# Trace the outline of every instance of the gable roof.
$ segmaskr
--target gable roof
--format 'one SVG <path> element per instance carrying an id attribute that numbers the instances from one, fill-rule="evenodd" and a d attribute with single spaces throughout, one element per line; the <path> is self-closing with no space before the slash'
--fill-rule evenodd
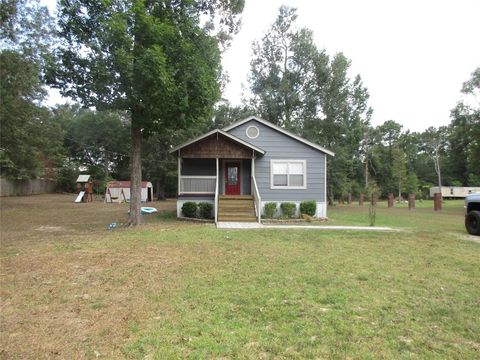
<path id="1" fill-rule="evenodd" d="M 224 131 L 219 129 L 216 129 L 209 132 L 182 144 L 170 150 L 169 153 L 173 153 L 185 147 L 208 137 L 217 133 L 224 136 L 237 143 L 253 150 L 263 155 L 266 153 L 264 150 L 245 141 L 235 136 Z"/>
<path id="2" fill-rule="evenodd" d="M 79 175 L 76 182 L 79 183 L 85 183 L 89 181 L 90 177 L 91 176 L 86 174 L 82 174 L 80 175 Z"/>
<path id="3" fill-rule="evenodd" d="M 284 129 L 266 120 L 259 118 L 255 116 L 251 116 L 236 122 L 224 128 L 223 131 L 226 132 L 239 126 L 250 121 L 254 120 L 258 122 L 290 137 L 313 148 L 335 157 L 335 153 L 321 146 L 307 140 Z"/>

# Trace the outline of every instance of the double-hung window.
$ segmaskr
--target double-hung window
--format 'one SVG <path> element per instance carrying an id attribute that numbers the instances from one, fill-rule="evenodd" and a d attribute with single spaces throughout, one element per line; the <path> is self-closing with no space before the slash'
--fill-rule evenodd
<path id="1" fill-rule="evenodd" d="M 271 189 L 306 189 L 306 160 L 271 160 Z"/>

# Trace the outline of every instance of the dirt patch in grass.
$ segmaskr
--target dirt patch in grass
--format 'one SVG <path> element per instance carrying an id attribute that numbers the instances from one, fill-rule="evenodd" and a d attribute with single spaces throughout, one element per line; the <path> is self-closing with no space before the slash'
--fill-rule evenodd
<path id="1" fill-rule="evenodd" d="M 107 357 L 118 357 L 123 343 L 132 337 L 137 324 L 159 312 L 169 311 L 168 305 L 158 301 L 153 308 L 150 296 L 159 296 L 166 291 L 171 292 L 176 286 L 175 281 L 165 280 L 176 276 L 184 265 L 195 260 L 180 248 L 153 244 L 147 247 L 136 239 L 122 240 L 121 236 L 131 233 L 128 229 L 106 230 L 106 225 L 112 221 L 123 222 L 128 207 L 124 204 L 106 204 L 98 202 L 74 205 L 70 195 L 43 195 L 29 197 L 1 198 L 1 300 L 2 358 L 26 359 L 53 358 L 95 358 L 100 354 Z M 172 230 L 172 224 L 159 225 L 153 216 L 146 219 L 145 229 L 155 226 L 159 232 Z M 152 203 L 162 212 L 172 212 L 175 208 L 175 201 Z"/>
<path id="2" fill-rule="evenodd" d="M 90 250 L 65 251 L 43 254 L 39 251 L 17 257 L 5 257 L 2 262 L 2 297 L 5 301 L 2 306 L 2 331 L 7 338 L 3 351 L 7 358 L 40 358 L 42 353 L 46 359 L 55 354 L 62 358 L 78 358 L 79 354 L 88 354 L 96 351 L 109 357 L 119 354 L 122 344 L 132 336 L 133 329 L 137 324 L 154 315 L 154 310 L 151 306 L 151 295 L 159 296 L 166 291 L 172 291 L 175 285 L 171 278 L 186 264 L 193 260 L 186 255 L 180 249 L 150 246 L 142 249 L 132 247 L 116 249 L 101 248 Z M 155 306 L 156 312 L 170 311 L 168 305 L 156 301 Z"/>

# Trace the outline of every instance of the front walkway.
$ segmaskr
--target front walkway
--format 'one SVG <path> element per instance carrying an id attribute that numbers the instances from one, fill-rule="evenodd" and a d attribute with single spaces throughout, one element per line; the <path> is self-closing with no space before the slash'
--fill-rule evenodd
<path id="1" fill-rule="evenodd" d="M 398 230 L 388 227 L 381 227 L 359 226 L 340 226 L 318 225 L 266 225 L 258 223 L 242 222 L 217 222 L 217 229 L 304 229 L 327 230 L 349 230 L 372 231 L 396 231 Z"/>
<path id="2" fill-rule="evenodd" d="M 261 224 L 256 222 L 218 222 L 217 224 L 217 228 L 220 229 L 255 229 L 264 228 L 264 225 Z"/>

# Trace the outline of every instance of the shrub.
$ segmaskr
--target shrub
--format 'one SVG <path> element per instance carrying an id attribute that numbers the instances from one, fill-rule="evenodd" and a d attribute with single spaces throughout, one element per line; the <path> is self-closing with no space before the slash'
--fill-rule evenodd
<path id="1" fill-rule="evenodd" d="M 275 215 L 277 211 L 277 203 L 273 202 L 270 202 L 265 204 L 264 213 L 265 211 L 265 217 L 268 218 L 273 218 Z"/>
<path id="2" fill-rule="evenodd" d="M 185 217 L 189 217 L 193 218 L 196 217 L 197 209 L 197 204 L 194 202 L 185 202 L 182 206 L 182 212 Z"/>
<path id="3" fill-rule="evenodd" d="M 212 213 L 213 205 L 210 203 L 206 202 L 202 202 L 198 204 L 198 207 L 200 215 L 201 218 L 208 219 L 212 218 Z"/>
<path id="4" fill-rule="evenodd" d="M 292 218 L 295 214 L 296 210 L 296 205 L 295 203 L 283 202 L 285 203 L 281 203 L 281 209 L 284 216 L 288 218 Z"/>
<path id="5" fill-rule="evenodd" d="M 311 216 L 315 216 L 316 210 L 316 201 L 312 200 L 310 201 L 305 201 L 301 202 L 300 206 L 300 210 L 301 214 L 305 214 Z"/>

